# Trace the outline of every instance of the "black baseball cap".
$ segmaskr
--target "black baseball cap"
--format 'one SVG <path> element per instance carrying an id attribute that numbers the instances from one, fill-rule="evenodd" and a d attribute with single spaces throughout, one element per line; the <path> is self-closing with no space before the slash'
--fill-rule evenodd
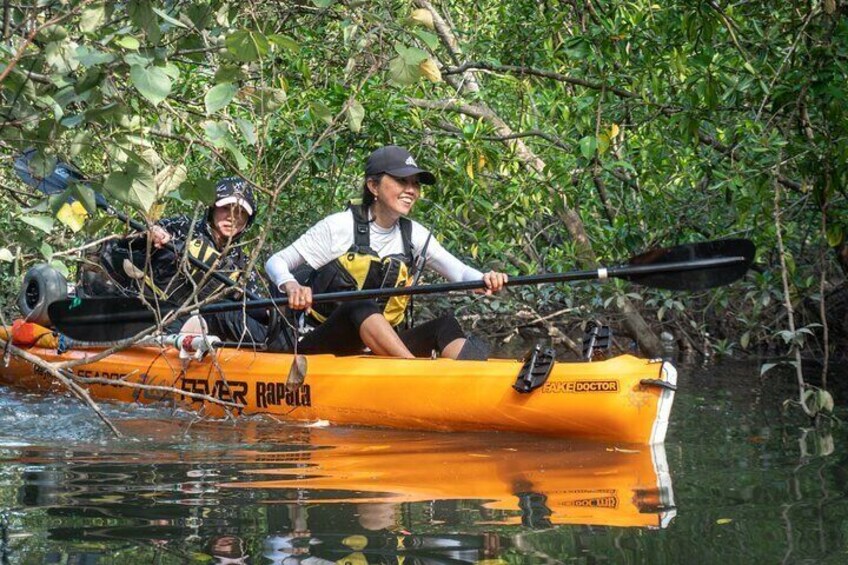
<path id="1" fill-rule="evenodd" d="M 252 218 L 256 209 L 256 205 L 251 186 L 243 179 L 239 177 L 228 177 L 218 180 L 216 187 L 216 197 L 214 207 L 220 207 L 229 204 L 237 204 L 243 208 Z"/>
<path id="2" fill-rule="evenodd" d="M 420 182 L 431 185 L 435 184 L 436 180 L 433 174 L 418 167 L 412 155 L 404 148 L 393 145 L 388 145 L 375 150 L 368 158 L 365 168 L 365 175 L 368 177 L 385 173 L 398 178 L 406 177 L 417 174 Z"/>

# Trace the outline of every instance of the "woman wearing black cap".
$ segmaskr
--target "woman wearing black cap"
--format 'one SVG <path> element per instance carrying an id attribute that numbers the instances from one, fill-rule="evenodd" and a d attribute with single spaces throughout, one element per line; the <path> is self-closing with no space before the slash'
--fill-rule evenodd
<path id="1" fill-rule="evenodd" d="M 224 284 L 210 277 L 206 270 L 195 267 L 182 258 L 186 252 L 235 281 L 248 264 L 248 257 L 239 241 L 255 217 L 256 205 L 250 185 L 241 178 L 230 177 L 219 180 L 216 187 L 216 201 L 209 207 L 204 221 L 194 222 L 191 217 L 183 215 L 162 219 L 144 235 L 138 234 L 106 243 L 100 253 L 100 263 L 109 276 L 83 277 L 82 286 L 84 295 L 125 294 L 144 294 L 150 298 L 180 304 L 192 295 L 201 300 L 224 288 Z M 267 314 L 262 311 L 251 312 L 247 319 L 239 312 L 203 316 L 210 333 L 223 339 L 260 343 L 264 341 Z M 261 294 L 258 274 L 254 271 L 247 275 L 244 286 L 248 293 Z M 174 248 L 166 247 L 170 243 Z"/>
<path id="2" fill-rule="evenodd" d="M 420 168 L 407 150 L 396 146 L 385 146 L 373 152 L 366 163 L 362 203 L 321 220 L 291 245 L 271 257 L 266 264 L 266 271 L 276 286 L 287 294 L 290 308 L 309 311 L 307 320 L 315 329 L 305 335 L 297 346 L 300 353 L 318 353 L 355 354 L 367 347 L 376 354 L 399 357 L 429 357 L 433 349 L 446 358 L 480 358 L 485 356 L 476 343 L 467 340 L 455 317 L 445 316 L 405 331 L 396 332 L 404 318 L 408 297 L 397 297 L 382 301 L 367 300 L 337 304 L 312 304 L 312 294 L 356 289 L 404 286 L 412 281 L 416 265 L 424 264 L 450 281 L 484 280 L 487 295 L 501 290 L 507 280 L 506 274 L 493 271 L 484 274 L 464 264 L 451 254 L 420 224 L 406 218 L 420 195 L 420 183 L 435 184 L 434 174 Z M 305 285 L 298 282 L 293 272 L 305 265 L 313 269 Z"/>

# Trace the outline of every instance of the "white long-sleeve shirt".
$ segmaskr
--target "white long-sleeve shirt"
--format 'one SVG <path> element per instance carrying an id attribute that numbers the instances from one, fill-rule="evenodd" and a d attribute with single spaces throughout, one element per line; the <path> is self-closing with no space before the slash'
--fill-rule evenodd
<path id="1" fill-rule="evenodd" d="M 347 252 L 354 242 L 354 217 L 350 209 L 329 216 L 318 222 L 292 244 L 269 258 L 265 265 L 267 274 L 282 291 L 286 282 L 296 280 L 291 271 L 305 263 L 314 269 L 319 269 Z M 431 236 L 426 253 L 426 267 L 432 269 L 450 282 L 480 280 L 484 276 L 481 272 L 465 264 L 445 249 L 435 238 Z M 403 253 L 403 243 L 399 223 L 388 229 L 381 227 L 374 222 L 370 222 L 370 247 L 382 258 L 390 255 Z M 413 220 L 411 238 L 413 256 L 416 261 L 423 249 L 430 231 Z"/>

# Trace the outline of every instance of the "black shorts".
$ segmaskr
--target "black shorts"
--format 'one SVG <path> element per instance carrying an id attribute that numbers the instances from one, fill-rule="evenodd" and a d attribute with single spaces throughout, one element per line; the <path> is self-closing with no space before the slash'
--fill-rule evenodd
<path id="1" fill-rule="evenodd" d="M 381 313 L 381 306 L 374 300 L 362 300 L 344 303 L 334 310 L 325 322 L 304 336 L 298 345 L 298 352 L 306 354 L 331 353 L 338 355 L 353 355 L 361 353 L 366 347 L 360 336 L 359 329 L 363 322 L 372 315 Z M 419 325 L 411 329 L 399 331 L 399 336 L 405 345 L 415 357 L 430 357 L 433 351 L 440 353 L 452 341 L 465 337 L 459 323 L 453 315 L 446 315 Z"/>

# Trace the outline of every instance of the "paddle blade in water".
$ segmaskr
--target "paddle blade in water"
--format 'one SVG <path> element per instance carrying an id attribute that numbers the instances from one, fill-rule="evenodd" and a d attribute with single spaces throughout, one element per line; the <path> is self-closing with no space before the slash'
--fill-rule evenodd
<path id="1" fill-rule="evenodd" d="M 754 258 L 755 248 L 751 241 L 744 239 L 724 239 L 683 245 L 649 251 L 634 257 L 629 261 L 629 266 L 657 265 L 686 262 L 696 262 L 705 260 L 739 258 L 739 260 L 725 265 L 697 268 L 683 272 L 662 272 L 646 274 L 636 274 L 623 277 L 638 284 L 672 290 L 701 290 L 729 284 L 742 277 L 748 270 Z"/>
<path id="2" fill-rule="evenodd" d="M 62 333 L 76 340 L 98 342 L 110 342 L 130 337 L 156 324 L 157 316 L 138 299 L 129 297 L 111 297 L 109 298 L 75 298 L 53 302 L 48 309 L 48 314 L 53 325 Z"/>

